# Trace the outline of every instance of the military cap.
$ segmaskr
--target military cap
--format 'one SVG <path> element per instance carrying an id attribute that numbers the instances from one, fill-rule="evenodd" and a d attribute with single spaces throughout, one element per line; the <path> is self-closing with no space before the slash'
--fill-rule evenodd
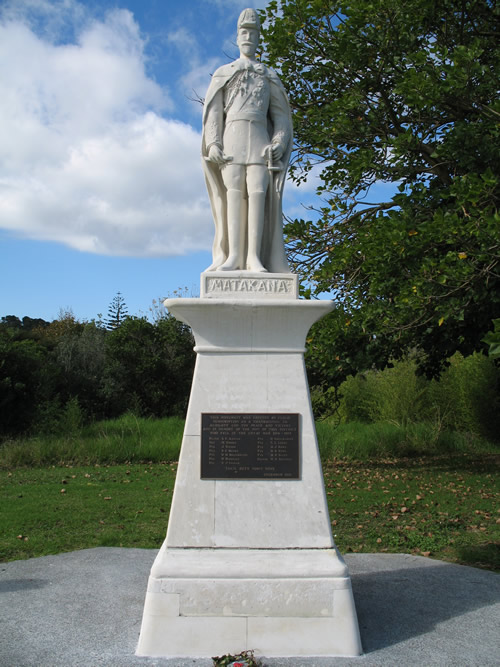
<path id="1" fill-rule="evenodd" d="M 251 8 L 247 8 L 242 11 L 239 17 L 237 25 L 238 30 L 242 27 L 248 27 L 256 29 L 260 32 L 260 22 L 259 17 L 255 9 Z"/>

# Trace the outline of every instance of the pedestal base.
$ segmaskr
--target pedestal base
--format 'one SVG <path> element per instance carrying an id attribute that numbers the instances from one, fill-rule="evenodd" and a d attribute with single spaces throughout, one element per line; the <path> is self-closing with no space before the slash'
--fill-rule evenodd
<path id="1" fill-rule="evenodd" d="M 169 549 L 164 545 L 157 557 L 150 576 L 137 654 L 150 656 L 207 657 L 253 649 L 257 655 L 274 656 L 355 656 L 360 654 L 361 648 L 349 575 L 343 560 L 335 549 L 263 550 L 241 549 Z"/>
<path id="2" fill-rule="evenodd" d="M 137 654 L 152 656 L 207 657 L 250 650 L 265 656 L 356 656 L 362 652 L 348 571 L 333 542 L 303 356 L 305 336 L 311 325 L 334 307 L 332 303 L 279 299 L 230 299 L 204 298 L 169 300 L 166 304 L 172 314 L 192 326 L 195 335 L 197 359 L 166 539 L 151 570 Z M 289 479 L 201 478 L 202 414 L 291 414 L 299 416 L 299 476 Z"/>

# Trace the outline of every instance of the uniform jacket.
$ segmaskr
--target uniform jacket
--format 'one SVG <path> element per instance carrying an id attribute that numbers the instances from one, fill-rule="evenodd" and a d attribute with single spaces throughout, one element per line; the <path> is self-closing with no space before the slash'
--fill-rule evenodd
<path id="1" fill-rule="evenodd" d="M 272 172 L 266 200 L 265 223 L 260 260 L 270 273 L 290 272 L 284 248 L 282 224 L 282 193 L 292 146 L 292 123 L 289 104 L 286 93 L 275 72 L 261 64 L 254 63 L 258 71 L 268 78 L 275 104 L 280 106 L 280 122 L 288 127 L 274 128 L 272 119 L 268 116 L 269 144 L 277 136 L 284 141 L 282 161 L 283 169 L 278 172 Z M 241 69 L 241 60 L 237 60 L 232 63 L 220 67 L 214 74 L 206 95 L 203 118 L 202 149 L 202 160 L 205 178 L 215 225 L 215 234 L 213 248 L 213 264 L 206 270 L 215 270 L 224 263 L 228 254 L 226 192 L 221 175 L 220 166 L 207 159 L 210 145 L 207 139 L 207 116 L 216 95 Z"/>

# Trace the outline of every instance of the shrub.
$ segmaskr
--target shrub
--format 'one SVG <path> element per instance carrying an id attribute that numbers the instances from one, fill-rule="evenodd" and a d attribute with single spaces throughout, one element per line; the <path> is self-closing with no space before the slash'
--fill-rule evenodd
<path id="1" fill-rule="evenodd" d="M 416 374 L 416 362 L 411 358 L 393 363 L 393 367 L 380 371 L 375 370 L 349 377 L 341 385 L 338 392 L 340 400 L 337 412 L 340 423 L 370 423 L 385 422 L 405 427 L 417 423 L 426 423 L 439 431 L 447 429 L 467 433 L 498 441 L 500 434 L 500 402 L 499 398 L 500 372 L 492 359 L 477 353 L 465 358 L 458 353 L 451 358 L 449 367 L 444 371 L 439 381 L 435 380 L 430 381 Z M 312 404 L 320 407 L 323 414 L 328 414 L 325 405 L 330 397 L 328 392 L 320 392 L 321 402 L 317 396 Z"/>
<path id="2" fill-rule="evenodd" d="M 444 427 L 460 431 L 473 433 L 488 438 L 496 440 L 500 439 L 500 398 L 499 394 L 500 376 L 499 370 L 494 361 L 490 358 L 478 353 L 465 357 L 457 353 L 451 358 L 449 368 L 443 373 L 439 382 L 431 381 L 429 389 L 429 403 L 434 411 L 438 412 L 443 423 Z"/>

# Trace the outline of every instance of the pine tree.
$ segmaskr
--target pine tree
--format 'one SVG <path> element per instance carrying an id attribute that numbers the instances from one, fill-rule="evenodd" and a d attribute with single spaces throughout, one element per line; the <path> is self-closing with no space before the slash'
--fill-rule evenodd
<path id="1" fill-rule="evenodd" d="M 119 290 L 112 300 L 108 309 L 108 316 L 105 321 L 106 328 L 109 330 L 115 330 L 121 325 L 128 314 L 128 310 L 124 298 Z"/>

